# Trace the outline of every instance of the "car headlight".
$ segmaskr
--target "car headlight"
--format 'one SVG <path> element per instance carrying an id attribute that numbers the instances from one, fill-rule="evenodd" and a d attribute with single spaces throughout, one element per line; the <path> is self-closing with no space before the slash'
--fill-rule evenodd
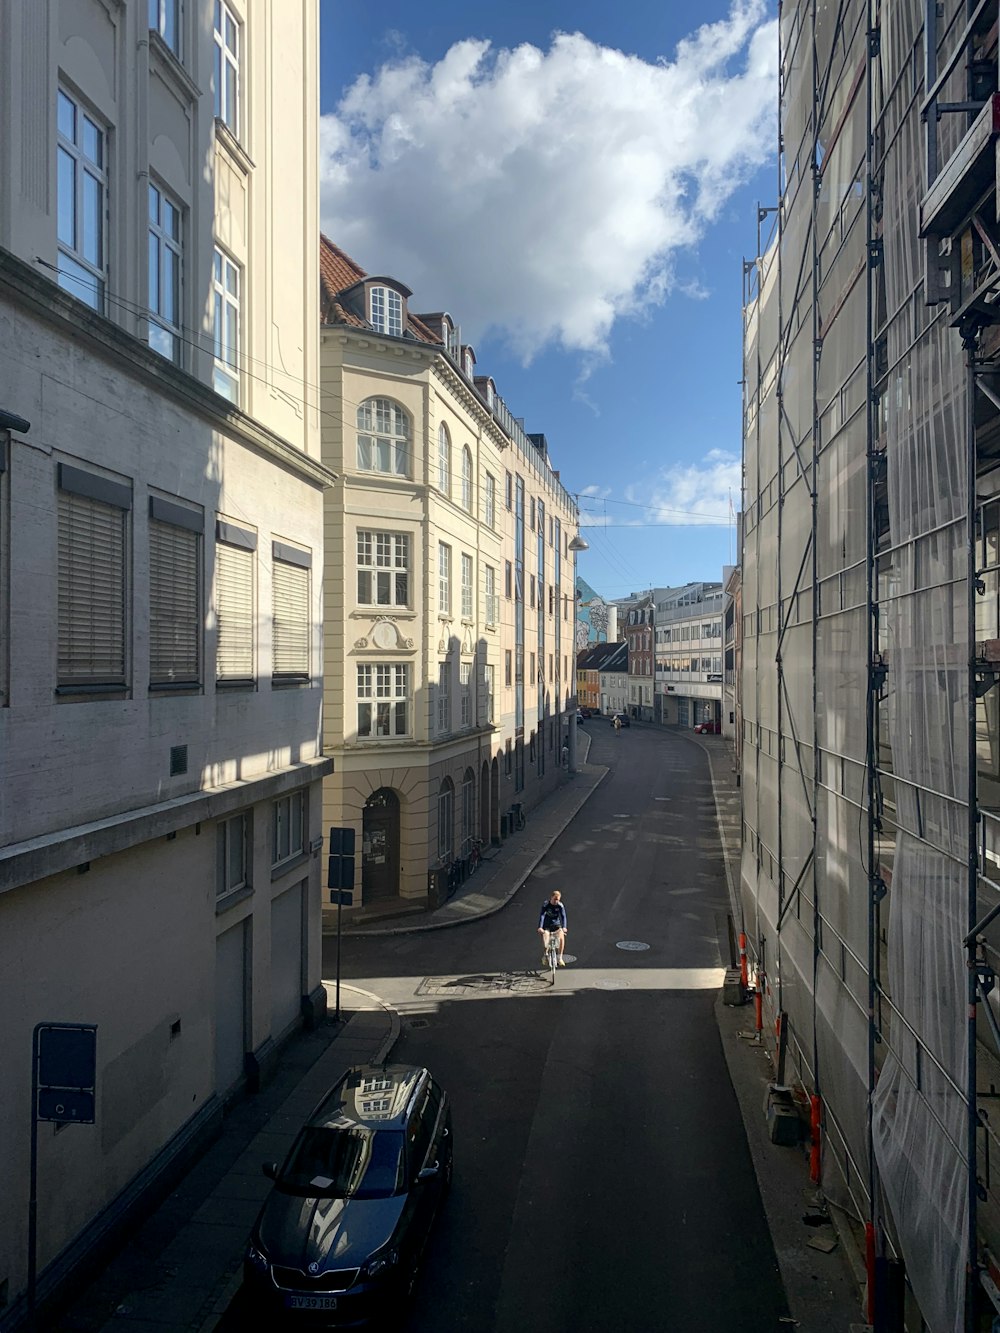
<path id="1" fill-rule="evenodd" d="M 399 1255 L 397 1249 L 393 1248 L 378 1253 L 368 1260 L 363 1268 L 366 1277 L 373 1278 L 398 1264 Z"/>
<path id="2" fill-rule="evenodd" d="M 260 1248 L 252 1241 L 248 1245 L 246 1253 L 246 1261 L 256 1272 L 265 1273 L 269 1270 L 269 1262 L 266 1256 Z"/>

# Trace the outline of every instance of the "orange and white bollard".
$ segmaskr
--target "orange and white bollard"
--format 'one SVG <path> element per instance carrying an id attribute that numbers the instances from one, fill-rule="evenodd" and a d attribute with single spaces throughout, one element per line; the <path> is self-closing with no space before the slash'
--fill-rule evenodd
<path id="1" fill-rule="evenodd" d="M 745 992 L 748 987 L 748 966 L 746 946 L 746 936 L 743 931 L 739 935 L 740 965 L 740 970 L 741 986 Z"/>
<path id="2" fill-rule="evenodd" d="M 810 1115 L 811 1137 L 810 1162 L 810 1178 L 813 1183 L 819 1184 L 821 1173 L 821 1127 L 822 1105 L 820 1096 L 815 1094 L 810 1097 Z"/>
<path id="3" fill-rule="evenodd" d="M 763 977 L 759 977 L 754 995 L 755 1015 L 755 1029 L 758 1036 L 762 1033 L 763 1021 L 763 1012 L 762 995 Z"/>

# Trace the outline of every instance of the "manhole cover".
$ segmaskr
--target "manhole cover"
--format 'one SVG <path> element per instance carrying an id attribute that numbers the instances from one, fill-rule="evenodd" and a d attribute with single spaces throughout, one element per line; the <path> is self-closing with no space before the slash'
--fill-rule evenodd
<path id="1" fill-rule="evenodd" d="M 621 950 L 626 951 L 645 951 L 649 949 L 650 945 L 643 942 L 632 940 L 618 941 L 616 947 Z"/>
<path id="2" fill-rule="evenodd" d="M 629 988 L 629 983 L 625 981 L 608 979 L 596 981 L 595 986 L 598 988 L 611 991 L 623 990 Z"/>
<path id="3" fill-rule="evenodd" d="M 575 963 L 578 957 L 567 952 L 563 954 L 564 961 L 568 964 Z"/>

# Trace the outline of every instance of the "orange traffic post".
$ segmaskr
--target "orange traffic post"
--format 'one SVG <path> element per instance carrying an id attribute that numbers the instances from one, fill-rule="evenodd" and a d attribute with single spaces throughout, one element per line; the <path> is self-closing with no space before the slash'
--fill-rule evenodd
<path id="1" fill-rule="evenodd" d="M 748 967 L 746 947 L 746 935 L 742 931 L 739 935 L 740 965 L 740 971 L 741 985 L 745 991 L 748 986 Z"/>
<path id="2" fill-rule="evenodd" d="M 759 979 L 757 987 L 754 994 L 755 1014 L 755 1029 L 758 1035 L 762 1032 L 763 1023 L 762 1022 L 762 979 Z"/>

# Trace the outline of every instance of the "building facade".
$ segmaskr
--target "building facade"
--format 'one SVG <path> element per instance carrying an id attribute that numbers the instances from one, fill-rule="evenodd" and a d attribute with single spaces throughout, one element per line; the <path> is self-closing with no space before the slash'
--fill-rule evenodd
<path id="1" fill-rule="evenodd" d="M 776 1077 L 819 1099 L 822 1191 L 867 1228 L 873 1291 L 898 1281 L 906 1327 L 965 1333 L 996 1323 L 1000 1206 L 992 1173 L 998 1075 L 995 977 L 1000 953 L 1000 730 L 998 726 L 1000 459 L 997 188 L 998 5 L 905 0 L 833 10 L 816 0 L 795 0 L 780 7 L 782 196 L 760 214 L 755 257 L 744 267 L 744 534 L 742 548 L 742 920 L 767 1013 L 763 1031 L 782 1033 Z"/>
<path id="2" fill-rule="evenodd" d="M 475 357 L 448 314 L 415 314 L 409 289 L 394 277 L 369 275 L 325 237 L 321 247 L 323 432 L 324 461 L 342 478 L 327 498 L 325 741 L 336 770 L 325 786 L 325 823 L 355 829 L 361 882 L 355 905 L 370 910 L 398 903 L 433 904 L 468 863 L 473 847 L 499 838 L 515 824 L 514 806 L 527 810 L 565 778 L 560 762 L 564 727 L 576 748 L 573 618 L 575 507 L 550 464 L 545 436 L 524 434 L 489 378 L 476 373 Z"/>
<path id="3" fill-rule="evenodd" d="M 24 1309 L 32 1032 L 39 1021 L 97 1025 L 95 1124 L 40 1128 L 38 1162 L 39 1295 L 55 1291 L 98 1238 L 112 1234 L 147 1187 L 165 1179 L 218 1122 L 226 1095 L 265 1074 L 284 1035 L 321 1010 L 319 858 L 313 854 L 321 816 L 321 658 L 322 492 L 335 479 L 321 463 L 317 405 L 317 4 L 277 16 L 242 1 L 7 0 L 0 63 L 0 410 L 0 977 L 3 1153 L 0 1157 L 0 1286 L 10 1321 Z"/>
<path id="4" fill-rule="evenodd" d="M 656 721 L 686 729 L 704 722 L 719 723 L 722 697 L 722 672 L 723 616 L 726 597 L 720 582 L 693 582 L 678 588 L 655 589 L 653 593 L 656 672 L 654 715 Z"/>
<path id="5" fill-rule="evenodd" d="M 577 659 L 577 693 L 579 705 L 605 715 L 617 711 L 626 711 L 626 703 L 628 696 L 628 648 L 626 642 L 594 644 L 579 653 Z"/>
<path id="6" fill-rule="evenodd" d="M 652 721 L 654 716 L 654 631 L 653 626 L 654 602 L 651 594 L 624 613 L 623 620 L 624 636 L 628 651 L 628 670 L 627 711 L 629 716 L 639 720 Z"/>

